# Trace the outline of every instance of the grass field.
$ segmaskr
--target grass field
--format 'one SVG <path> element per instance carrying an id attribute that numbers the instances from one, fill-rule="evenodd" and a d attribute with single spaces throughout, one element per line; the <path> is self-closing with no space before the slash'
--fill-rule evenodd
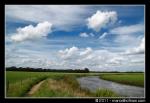
<path id="1" fill-rule="evenodd" d="M 124 84 L 132 85 L 137 86 L 144 87 L 144 73 L 136 73 L 128 74 L 130 73 L 126 73 L 124 74 L 101 74 L 100 77 L 102 79 L 116 82 Z"/>
<path id="2" fill-rule="evenodd" d="M 6 91 L 7 97 L 18 97 L 29 96 L 27 93 L 31 88 L 32 86 L 36 84 L 40 81 L 44 79 L 46 79 L 44 83 L 42 85 L 37 92 L 32 95 L 29 95 L 32 97 L 40 97 L 45 96 L 43 97 L 49 96 L 53 97 L 55 96 L 59 97 L 58 96 L 85 96 L 92 95 L 92 93 L 90 93 L 86 90 L 81 90 L 78 83 L 77 84 L 76 77 L 85 76 L 88 74 L 78 73 L 58 73 L 40 72 L 19 72 L 7 71 L 6 74 Z M 58 89 L 58 91 L 53 89 L 54 86 L 56 88 L 57 86 L 61 86 L 56 89 Z M 64 87 L 66 87 L 67 91 L 64 91 Z M 46 86 L 49 86 L 50 84 L 51 88 L 50 88 Z M 52 92 L 47 92 L 47 91 L 51 91 Z M 51 82 L 53 83 L 55 84 L 51 84 Z M 75 94 L 73 93 L 77 93 Z M 61 85 L 60 84 L 61 82 Z M 63 84 L 65 85 L 62 85 Z M 60 90 L 61 89 L 63 90 Z M 78 95 L 77 94 L 78 93 Z"/>
<path id="3" fill-rule="evenodd" d="M 23 72 L 11 71 L 7 71 L 6 74 L 6 97 L 116 97 L 120 96 L 118 95 L 112 91 L 107 89 L 99 89 L 95 92 L 97 93 L 92 93 L 88 90 L 84 89 L 81 89 L 76 79 L 77 77 L 93 75 L 101 75 L 101 78 L 109 80 L 113 80 L 111 79 L 114 78 L 113 81 L 118 82 L 118 81 L 122 83 L 134 85 L 143 86 L 144 84 L 144 74 L 139 74 L 141 73 L 135 74 L 131 74 L 126 73 L 122 74 L 121 73 L 117 74 L 113 73 L 61 73 L 43 72 Z M 34 85 L 38 84 L 40 81 L 44 81 L 36 91 L 29 95 L 28 94 L 28 93 Z"/>

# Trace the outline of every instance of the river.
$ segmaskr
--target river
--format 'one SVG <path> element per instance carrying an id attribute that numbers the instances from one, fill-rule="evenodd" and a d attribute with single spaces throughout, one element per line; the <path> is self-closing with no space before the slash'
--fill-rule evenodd
<path id="1" fill-rule="evenodd" d="M 128 97 L 144 97 L 144 88 L 140 87 L 127 85 L 114 82 L 105 80 L 99 78 L 99 76 L 86 76 L 88 77 L 83 77 L 77 78 L 77 80 L 79 83 L 81 87 L 81 88 L 85 88 L 91 90 L 89 91 L 94 92 L 99 88 L 104 88 L 109 89 L 115 92 L 121 96 Z"/>

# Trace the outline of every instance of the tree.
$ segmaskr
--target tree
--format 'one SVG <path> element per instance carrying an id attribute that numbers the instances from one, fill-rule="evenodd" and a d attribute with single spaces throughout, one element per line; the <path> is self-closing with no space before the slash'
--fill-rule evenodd
<path id="1" fill-rule="evenodd" d="M 89 71 L 89 69 L 88 68 L 84 68 L 85 72 L 88 73 Z"/>

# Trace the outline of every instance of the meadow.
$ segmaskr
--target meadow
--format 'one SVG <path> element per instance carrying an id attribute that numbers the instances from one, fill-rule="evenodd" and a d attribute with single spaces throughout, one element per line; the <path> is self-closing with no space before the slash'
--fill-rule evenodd
<path id="1" fill-rule="evenodd" d="M 124 84 L 136 86 L 144 87 L 144 73 L 131 73 L 133 74 L 128 73 L 120 74 L 122 73 L 118 74 L 101 74 L 100 77 L 102 79 L 111 81 Z"/>
<path id="2" fill-rule="evenodd" d="M 89 90 L 81 88 L 79 84 L 76 79 L 76 78 L 84 76 L 89 76 L 96 75 L 101 77 L 99 78 L 103 78 L 109 80 L 126 84 L 141 86 L 144 86 L 144 74 L 140 73 L 96 73 L 67 73 L 39 72 L 30 72 L 6 71 L 6 97 L 118 97 L 120 96 L 111 90 L 105 89 L 98 89 L 95 93 L 91 93 Z M 40 83 L 41 84 L 37 86 L 39 87 L 35 89 L 32 87 Z M 113 78 L 118 78 L 116 79 L 111 79 Z M 33 88 L 34 90 L 32 91 Z"/>

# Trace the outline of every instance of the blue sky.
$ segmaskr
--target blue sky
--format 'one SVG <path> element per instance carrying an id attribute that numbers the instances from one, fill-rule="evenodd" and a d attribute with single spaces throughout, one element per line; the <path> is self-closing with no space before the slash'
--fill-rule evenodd
<path id="1" fill-rule="evenodd" d="M 133 5 L 127 6 L 111 5 L 6 5 L 5 8 L 5 63 L 6 67 L 12 66 L 23 67 L 36 67 L 59 69 L 82 69 L 87 67 L 91 70 L 102 71 L 144 71 L 145 67 L 145 36 L 144 9 L 144 5 Z"/>

